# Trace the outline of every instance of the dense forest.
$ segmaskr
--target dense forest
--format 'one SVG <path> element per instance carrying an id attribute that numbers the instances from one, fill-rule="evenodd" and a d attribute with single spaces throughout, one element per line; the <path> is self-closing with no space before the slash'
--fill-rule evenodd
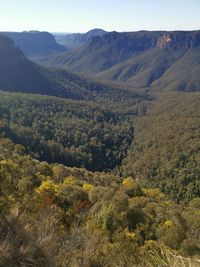
<path id="1" fill-rule="evenodd" d="M 182 93 L 163 93 L 158 96 L 156 100 L 151 103 L 146 116 L 137 117 L 134 123 L 135 127 L 134 135 L 134 139 L 129 149 L 127 158 L 123 161 L 122 168 L 123 175 L 131 175 L 141 181 L 145 181 L 145 185 L 158 187 L 172 198 L 178 202 L 191 200 L 192 198 L 200 196 L 200 164 L 199 160 L 200 152 L 200 93 Z"/>
<path id="2" fill-rule="evenodd" d="M 105 173 L 92 173 L 83 169 L 71 168 L 58 164 L 50 164 L 38 161 L 25 154 L 23 146 L 15 144 L 4 135 L 13 132 L 1 122 L 0 155 L 0 175 L 1 179 L 0 196 L 0 210 L 1 214 L 0 221 L 0 266 L 56 266 L 60 267 L 69 266 L 140 266 L 144 267 L 153 266 L 199 266 L 200 262 L 198 258 L 200 251 L 199 245 L 200 225 L 200 202 L 198 198 L 194 199 L 184 206 L 178 205 L 171 201 L 167 195 L 163 194 L 160 190 L 141 187 L 135 180 L 130 177 L 123 178 Z"/>
<path id="3" fill-rule="evenodd" d="M 187 202 L 200 195 L 200 188 L 199 175 L 200 171 L 199 158 L 199 125 L 200 121 L 199 117 L 200 97 L 199 93 L 170 93 L 152 96 L 152 100 L 137 100 L 130 106 L 126 103 L 119 105 L 115 103 L 110 105 L 91 101 L 81 101 L 26 94 L 2 92 L 0 100 L 0 118 L 12 131 L 10 138 L 16 143 L 23 145 L 28 153 L 37 159 L 46 161 L 50 163 L 61 163 L 70 167 L 83 167 L 92 171 L 111 171 L 121 176 L 132 176 L 146 186 L 159 188 L 177 202 Z"/>
<path id="4" fill-rule="evenodd" d="M 121 164 L 122 159 L 126 156 L 127 150 L 132 141 L 134 133 L 134 128 L 132 118 L 138 114 L 144 112 L 139 104 L 132 105 L 134 106 L 128 109 L 126 105 L 119 107 L 115 106 L 109 107 L 92 102 L 83 102 L 43 96 L 20 94 L 0 93 L 0 118 L 9 125 L 13 132 L 13 140 L 25 146 L 27 150 L 36 158 L 50 162 L 58 162 L 63 163 L 68 166 L 85 167 L 90 170 L 104 171 L 113 169 Z"/>

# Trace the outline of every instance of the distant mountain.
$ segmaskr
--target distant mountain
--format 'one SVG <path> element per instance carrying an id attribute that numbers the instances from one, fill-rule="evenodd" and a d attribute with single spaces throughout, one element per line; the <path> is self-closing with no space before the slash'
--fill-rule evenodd
<path id="1" fill-rule="evenodd" d="M 74 49 L 75 48 L 77 48 L 83 45 L 91 39 L 92 37 L 97 36 L 102 36 L 107 33 L 107 32 L 101 29 L 95 29 L 91 30 L 86 33 L 81 34 L 81 33 L 66 34 L 62 34 L 56 35 L 55 33 L 55 38 L 57 42 L 58 43 L 63 46 Z"/>
<path id="2" fill-rule="evenodd" d="M 95 76 L 101 79 L 116 81 L 121 82 L 125 82 L 135 88 L 148 88 L 152 90 L 170 90 L 193 91 L 200 90 L 200 31 L 177 31 L 171 32 L 159 31 L 155 32 L 142 31 L 138 32 L 120 33 L 114 32 L 108 33 L 100 37 L 94 37 L 83 46 L 72 51 L 53 56 L 48 59 L 48 64 L 62 66 L 66 67 L 70 71 Z"/>
<path id="3" fill-rule="evenodd" d="M 119 99 L 126 101 L 130 99 L 134 99 L 138 95 L 125 89 L 109 83 L 103 83 L 87 79 L 59 68 L 49 68 L 40 66 L 37 64 L 32 62 L 25 57 L 20 49 L 15 47 L 13 42 L 10 38 L 0 35 L 0 90 L 4 91 L 32 93 L 42 94 L 67 98 L 83 100 L 100 99 L 112 101 L 114 99 Z"/>
<path id="4" fill-rule="evenodd" d="M 1 32 L 0 34 L 8 37 L 12 39 L 15 45 L 16 46 L 20 48 L 26 56 L 31 57 L 42 56 L 46 56 L 52 54 L 56 52 L 62 52 L 66 51 L 66 48 L 56 43 L 55 39 L 53 35 L 47 32 L 31 31 L 28 32 L 26 31 L 22 32 Z"/>

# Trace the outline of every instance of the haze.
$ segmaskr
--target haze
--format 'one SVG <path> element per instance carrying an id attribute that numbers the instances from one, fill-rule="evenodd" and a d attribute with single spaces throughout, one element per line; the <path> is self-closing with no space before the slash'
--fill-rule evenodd
<path id="1" fill-rule="evenodd" d="M 84 32 L 97 27 L 110 31 L 114 30 L 119 31 L 156 30 L 190 30 L 199 29 L 200 21 L 200 1 L 196 0 L 170 0 L 166 1 L 154 0 L 127 0 L 121 1 L 117 0 L 83 0 L 77 0 L 73 1 L 65 0 L 15 0 L 0 0 L 0 31 L 43 30 L 53 32 Z"/>

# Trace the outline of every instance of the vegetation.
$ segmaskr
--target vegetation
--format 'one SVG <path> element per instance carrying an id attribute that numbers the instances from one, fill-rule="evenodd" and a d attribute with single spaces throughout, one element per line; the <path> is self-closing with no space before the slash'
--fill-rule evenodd
<path id="1" fill-rule="evenodd" d="M 121 34 L 113 32 L 94 38 L 86 45 L 69 54 L 75 65 L 81 67 L 76 59 L 79 52 L 91 52 L 90 56 L 86 56 L 90 64 L 83 60 L 82 64 L 89 70 L 94 59 L 102 58 L 93 68 L 93 72 L 101 71 L 102 66 L 116 71 L 112 79 L 117 80 L 118 67 L 120 67 L 120 79 L 137 83 L 138 88 L 148 86 L 148 90 L 137 90 L 124 84 L 98 81 L 85 78 L 62 69 L 43 67 L 27 60 L 8 38 L 0 36 L 0 90 L 11 92 L 0 92 L 0 266 L 5 267 L 19 266 L 86 267 L 158 267 L 200 267 L 200 114 L 200 93 L 184 93 L 171 91 L 199 91 L 199 58 L 196 54 L 199 48 L 199 32 L 170 33 L 156 32 L 125 33 Z M 183 67 L 188 61 L 193 67 Z M 95 49 L 88 49 L 96 43 Z"/>
<path id="2" fill-rule="evenodd" d="M 139 101 L 130 107 L 127 103 L 121 104 L 121 107 L 116 104 L 100 104 L 89 101 L 77 101 L 57 98 L 53 97 L 21 94 L 1 93 L 0 104 L 0 117 L 12 131 L 8 136 L 15 142 L 23 145 L 28 153 L 37 159 L 47 161 L 51 163 L 61 163 L 73 167 L 83 167 L 92 171 L 113 171 L 122 176 L 132 176 L 146 186 L 159 188 L 177 202 L 188 202 L 200 195 L 200 183 L 199 175 L 200 171 L 199 158 L 199 130 L 200 98 L 199 93 L 191 93 L 161 94 L 156 100 L 149 102 L 149 108 L 144 101 Z"/>
<path id="3" fill-rule="evenodd" d="M 144 189 L 134 180 L 130 177 L 124 179 L 104 173 L 91 173 L 84 169 L 68 168 L 58 164 L 49 164 L 35 160 L 24 153 L 24 148 L 20 145 L 16 145 L 6 138 L 1 136 L 0 143 L 0 175 L 1 179 L 0 198 L 0 266 L 103 266 L 146 266 L 199 266 L 199 255 L 200 251 L 199 242 L 200 216 L 199 212 L 200 201 L 197 197 L 186 206 L 177 205 L 157 189 Z M 5 129 L 2 123 L 1 129 Z"/>
<path id="4" fill-rule="evenodd" d="M 192 198 L 200 196 L 200 167 L 199 163 L 200 151 L 200 115 L 200 93 L 177 93 L 171 94 L 162 93 L 152 104 L 148 110 L 148 115 L 136 119 L 135 124 L 134 140 L 128 152 L 128 157 L 123 161 L 122 173 L 125 175 L 132 175 L 137 178 L 140 182 L 144 182 L 149 186 L 158 187 L 172 198 L 178 202 L 185 201 L 190 201 Z"/>
<path id="5" fill-rule="evenodd" d="M 134 133 L 134 128 L 132 123 L 132 119 L 139 111 L 139 105 L 134 105 L 131 109 L 124 105 L 124 110 L 121 112 L 122 104 L 120 109 L 115 106 L 108 107 L 90 102 L 83 102 L 43 96 L 19 94 L 1 93 L 0 102 L 0 118 L 5 121 L 13 132 L 13 140 L 25 146 L 28 152 L 36 158 L 50 162 L 58 162 L 63 163 L 68 166 L 85 167 L 90 170 L 104 171 L 113 169 L 121 164 L 122 159 L 126 156 L 127 150 L 132 141 Z"/>

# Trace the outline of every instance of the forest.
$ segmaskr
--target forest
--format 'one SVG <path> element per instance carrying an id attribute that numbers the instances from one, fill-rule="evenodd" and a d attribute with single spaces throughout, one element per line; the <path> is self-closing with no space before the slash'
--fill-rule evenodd
<path id="1" fill-rule="evenodd" d="M 90 170 L 97 171 L 110 170 L 120 165 L 122 160 L 126 155 L 127 150 L 132 141 L 134 133 L 134 129 L 132 121 L 132 117 L 136 116 L 139 111 L 137 105 L 126 111 L 126 105 L 122 113 L 120 108 L 114 108 L 105 106 L 91 102 L 83 102 L 43 96 L 17 94 L 1 93 L 0 104 L 0 117 L 10 127 L 13 132 L 14 141 L 25 146 L 27 150 L 36 158 L 50 162 L 59 162 L 65 164 L 66 166 L 85 167 Z"/>
<path id="2" fill-rule="evenodd" d="M 0 174 L 1 178 L 0 199 L 0 228 L 3 234 L 0 235 L 0 266 L 96 266 L 151 266 L 199 266 L 200 212 L 199 214 L 200 204 L 199 198 L 195 198 L 185 205 L 178 205 L 158 189 L 143 187 L 131 177 L 122 178 L 118 176 L 102 172 L 90 172 L 82 168 L 74 168 L 66 167 L 60 164 L 41 162 L 26 154 L 23 146 L 14 143 L 4 135 L 10 130 L 1 122 L 0 155 Z"/>
<path id="3" fill-rule="evenodd" d="M 158 266 L 200 266 L 200 212 L 199 155 L 199 93 L 170 93 L 152 96 L 151 100 L 136 101 L 131 107 L 124 103 L 124 109 L 115 104 L 109 106 L 90 101 L 82 101 L 27 94 L 1 92 L 0 105 L 1 122 L 0 127 L 0 175 L 1 179 L 0 198 L 0 228 L 2 233 L 0 239 L 0 266 L 75 266 L 103 266 L 151 267 Z"/>

